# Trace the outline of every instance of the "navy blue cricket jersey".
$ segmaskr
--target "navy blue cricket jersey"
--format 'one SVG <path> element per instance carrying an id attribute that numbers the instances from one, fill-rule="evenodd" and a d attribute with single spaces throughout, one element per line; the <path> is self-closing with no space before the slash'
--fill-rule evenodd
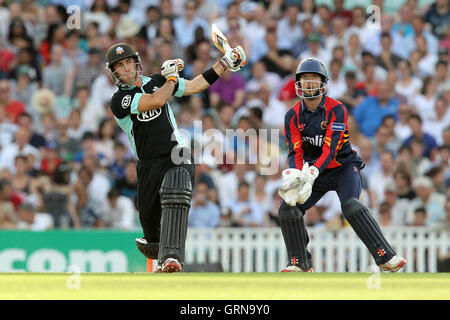
<path id="1" fill-rule="evenodd" d="M 304 161 L 317 167 L 320 173 L 326 169 L 337 168 L 354 159 L 357 155 L 356 151 L 352 150 L 349 140 L 347 119 L 348 115 L 347 109 L 340 101 L 324 96 L 315 112 L 308 111 L 302 100 L 292 107 L 285 115 L 285 132 L 288 148 L 288 159 L 290 168 L 302 169 Z"/>

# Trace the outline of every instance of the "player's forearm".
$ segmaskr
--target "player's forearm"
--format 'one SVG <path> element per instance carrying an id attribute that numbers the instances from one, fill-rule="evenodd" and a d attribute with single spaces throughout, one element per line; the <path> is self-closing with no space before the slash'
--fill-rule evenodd
<path id="1" fill-rule="evenodd" d="M 202 74 L 197 76 L 197 77 L 190 81 L 186 79 L 186 87 L 184 91 L 183 96 L 195 94 L 197 94 L 205 90 L 212 85 L 205 78 L 204 74 Z M 216 62 L 212 67 L 212 68 L 219 78 L 226 70 L 226 69 L 220 62 Z"/>
<path id="2" fill-rule="evenodd" d="M 152 94 L 143 94 L 139 101 L 138 106 L 138 112 L 144 112 L 150 110 L 157 109 L 163 106 L 172 96 L 175 86 L 175 81 L 166 81 L 163 86 Z"/>

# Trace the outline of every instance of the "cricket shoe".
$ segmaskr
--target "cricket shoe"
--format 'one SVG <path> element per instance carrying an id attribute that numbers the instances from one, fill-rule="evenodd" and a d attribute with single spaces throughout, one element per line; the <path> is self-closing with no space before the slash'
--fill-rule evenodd
<path id="1" fill-rule="evenodd" d="M 176 259 L 172 258 L 167 258 L 164 263 L 161 267 L 161 271 L 158 272 L 167 273 L 177 273 L 181 271 L 182 267 L 182 265 Z"/>
<path id="2" fill-rule="evenodd" d="M 297 266 L 293 265 L 290 265 L 280 271 L 281 272 L 314 272 L 313 269 L 314 268 L 309 268 L 305 270 L 304 270 Z"/>
<path id="3" fill-rule="evenodd" d="M 395 254 L 390 260 L 385 263 L 380 265 L 381 270 L 384 271 L 396 272 L 402 268 L 406 264 L 407 260 L 401 257 L 399 257 L 396 255 Z"/>

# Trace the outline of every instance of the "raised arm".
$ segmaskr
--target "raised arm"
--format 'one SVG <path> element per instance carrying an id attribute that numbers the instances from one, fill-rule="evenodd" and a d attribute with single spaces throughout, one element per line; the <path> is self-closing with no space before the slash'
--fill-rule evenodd
<path id="1" fill-rule="evenodd" d="M 185 80 L 185 89 L 183 95 L 184 96 L 192 95 L 193 94 L 197 94 L 207 89 L 207 88 L 212 85 L 206 80 L 204 75 L 200 74 L 192 80 Z M 226 70 L 227 70 L 225 66 L 219 61 L 212 66 L 212 68 L 219 78 Z"/>
<path id="2" fill-rule="evenodd" d="M 205 71 L 192 80 L 188 80 L 181 78 L 178 82 L 178 86 L 174 95 L 178 97 L 191 95 L 199 93 L 205 90 L 210 86 L 228 69 L 233 72 L 239 71 L 241 67 L 245 65 L 246 61 L 246 55 L 242 48 L 239 46 L 225 52 L 225 55 L 209 69 Z M 172 60 L 168 60 L 163 63 L 162 69 L 169 65 L 178 65 L 177 70 L 180 71 L 184 68 L 184 62 L 180 59 L 174 59 Z"/>

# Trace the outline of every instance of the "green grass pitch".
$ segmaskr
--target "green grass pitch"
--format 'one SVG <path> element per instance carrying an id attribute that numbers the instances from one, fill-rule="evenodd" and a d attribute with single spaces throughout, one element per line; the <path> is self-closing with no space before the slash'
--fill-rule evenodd
<path id="1" fill-rule="evenodd" d="M 129 273 L 114 274 L 104 273 L 83 273 L 79 274 L 63 273 L 54 274 L 40 273 L 0 273 L 0 300 L 19 299 L 95 299 L 108 300 L 112 299 L 189 300 L 299 300 L 312 299 L 316 300 L 343 299 L 383 300 L 387 299 L 450 300 L 450 274 L 406 273 L 391 274 L 385 273 L 246 273 L 183 273 L 175 274 Z"/>

